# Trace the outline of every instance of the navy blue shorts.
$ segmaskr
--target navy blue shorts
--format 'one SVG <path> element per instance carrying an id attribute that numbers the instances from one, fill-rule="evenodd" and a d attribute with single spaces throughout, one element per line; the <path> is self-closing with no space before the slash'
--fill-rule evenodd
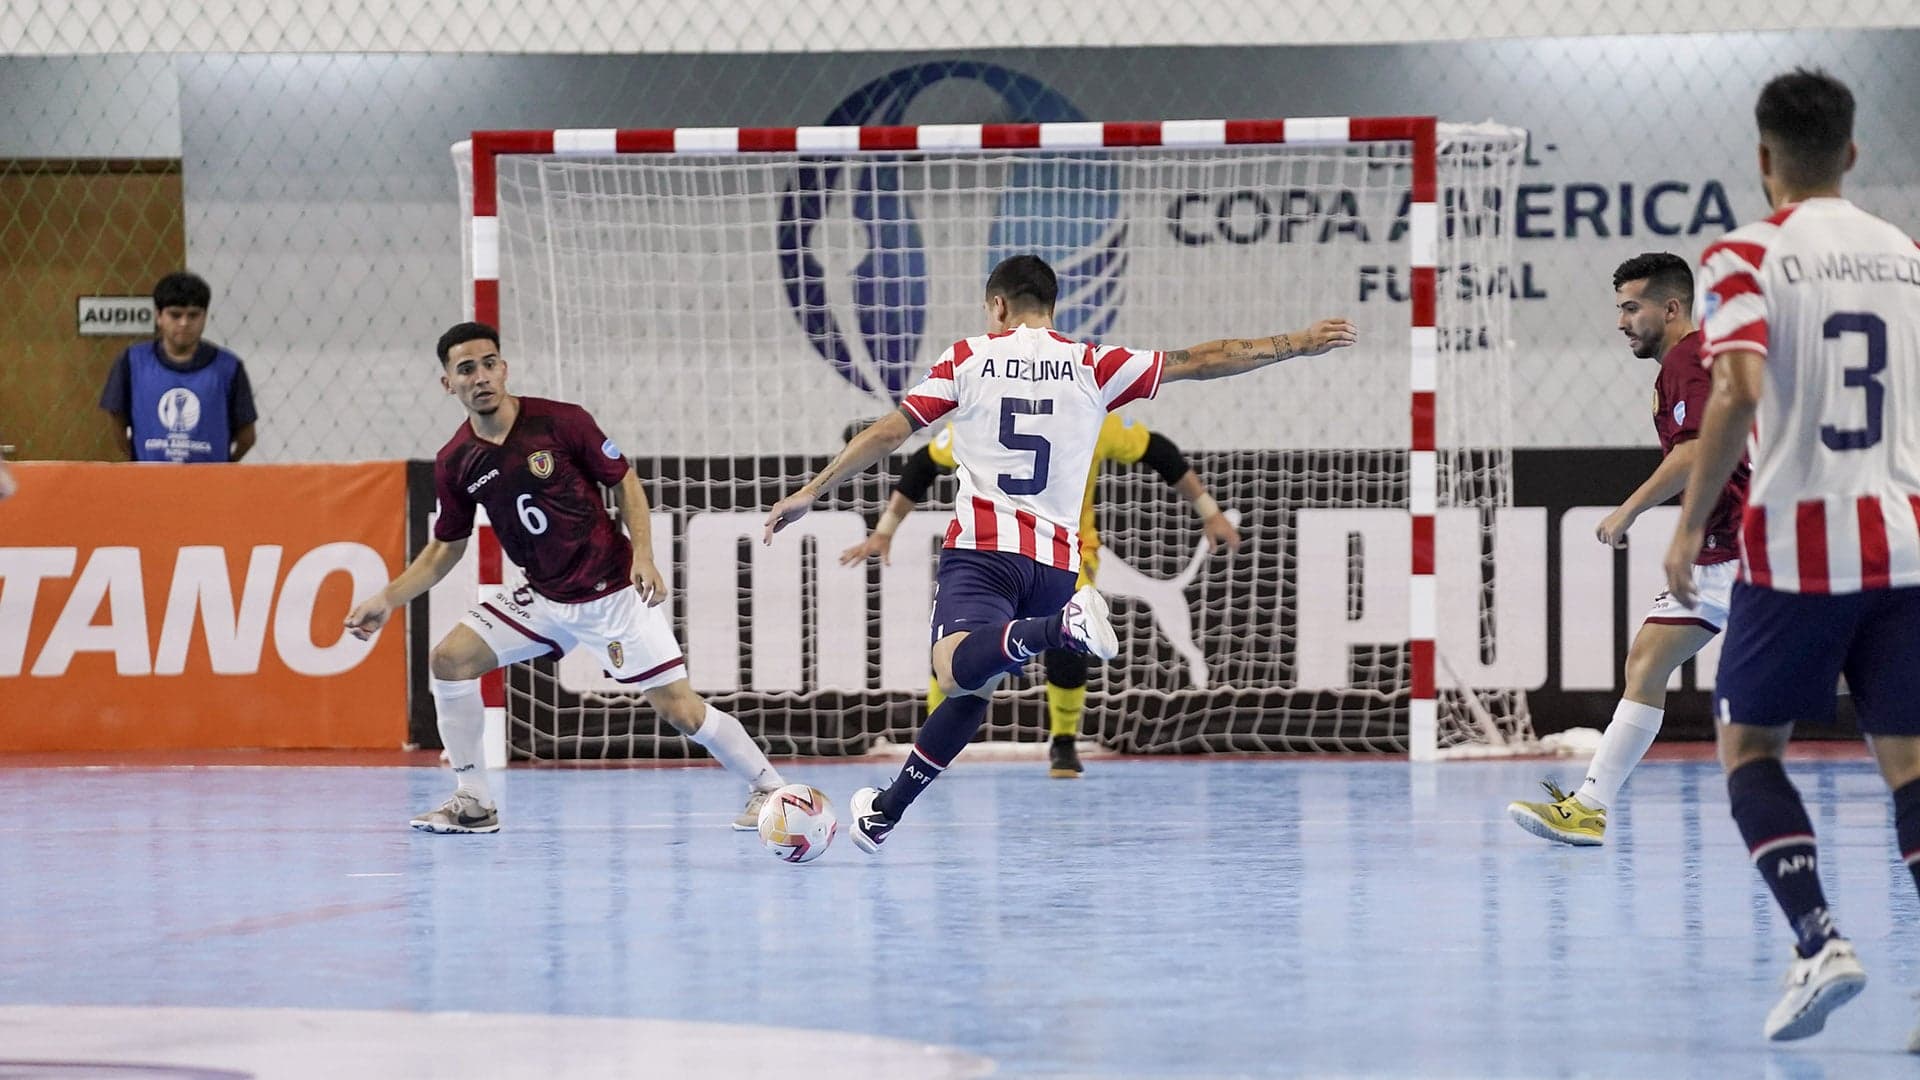
<path id="1" fill-rule="evenodd" d="M 1831 717 L 1838 675 L 1845 673 L 1861 731 L 1871 734 L 1920 735 L 1920 587 L 1831 595 L 1810 595 L 1779 592 L 1738 582 L 1734 587 L 1715 691 L 1715 715 L 1724 723 L 1770 726 Z"/>
<path id="2" fill-rule="evenodd" d="M 939 559 L 931 627 L 934 642 L 954 633 L 997 627 L 1015 619 L 1046 615 L 1063 609 L 1077 588 L 1076 574 L 1044 565 L 1017 553 L 956 549 L 943 549 Z"/>

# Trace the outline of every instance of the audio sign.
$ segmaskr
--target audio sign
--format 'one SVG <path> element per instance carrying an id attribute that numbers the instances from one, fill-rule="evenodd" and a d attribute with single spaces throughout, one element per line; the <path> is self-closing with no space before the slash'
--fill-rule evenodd
<path id="1" fill-rule="evenodd" d="M 148 336 L 154 332 L 155 318 L 152 298 L 147 296 L 80 296 L 77 302 L 77 328 L 80 336 Z"/>

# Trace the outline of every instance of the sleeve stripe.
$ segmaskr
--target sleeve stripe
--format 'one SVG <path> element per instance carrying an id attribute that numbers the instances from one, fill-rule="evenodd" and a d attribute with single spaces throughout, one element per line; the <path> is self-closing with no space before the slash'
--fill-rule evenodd
<path id="1" fill-rule="evenodd" d="M 1756 293 L 1740 293 L 1728 299 L 1704 321 L 1703 329 L 1707 340 L 1712 341 L 1726 336 L 1728 331 L 1752 323 L 1766 321 L 1767 309 L 1764 299 Z"/>
<path id="2" fill-rule="evenodd" d="M 1151 360 L 1145 371 L 1108 406 L 1110 412 L 1117 410 L 1133 401 L 1152 398 L 1156 393 L 1163 368 L 1162 360 L 1163 354 L 1159 352 L 1150 353 Z"/>
<path id="3" fill-rule="evenodd" d="M 1723 303 L 1744 295 L 1762 296 L 1761 286 L 1752 273 L 1743 270 L 1731 274 L 1714 284 L 1709 291 Z"/>
<path id="4" fill-rule="evenodd" d="M 1114 348 L 1096 362 L 1094 370 L 1096 384 L 1103 389 L 1136 355 L 1123 348 Z"/>
<path id="5" fill-rule="evenodd" d="M 1768 326 L 1763 319 L 1744 324 L 1732 332 L 1714 337 L 1702 352 L 1709 357 L 1732 351 L 1754 351 L 1764 355 L 1767 351 L 1769 342 Z"/>
<path id="6" fill-rule="evenodd" d="M 906 397 L 900 405 L 917 419 L 922 427 L 928 426 L 934 421 L 953 409 L 956 405 L 953 401 L 918 395 Z"/>
<path id="7" fill-rule="evenodd" d="M 1728 254 L 1746 264 L 1749 268 L 1757 270 L 1763 262 L 1766 252 L 1765 244 L 1749 241 L 1727 239 L 1716 242 L 1705 249 L 1700 260 L 1703 267 L 1714 259 L 1717 255 Z"/>

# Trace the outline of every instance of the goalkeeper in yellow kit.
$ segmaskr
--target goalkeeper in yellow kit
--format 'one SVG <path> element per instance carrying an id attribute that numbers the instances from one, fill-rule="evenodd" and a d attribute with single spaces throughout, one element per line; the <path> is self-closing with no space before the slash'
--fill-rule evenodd
<path id="1" fill-rule="evenodd" d="M 1147 465 L 1190 501 L 1213 548 L 1239 549 L 1240 535 L 1173 441 L 1141 424 L 1113 413 L 1106 418 L 1097 441 L 1079 524 L 1081 564 L 1079 586 L 1097 583 L 1099 545 L 1094 506 L 1095 481 L 1103 461 Z M 918 502 L 926 496 L 939 472 L 950 472 L 956 467 L 951 424 L 908 458 L 881 519 L 867 539 L 843 552 L 840 563 L 849 566 L 876 554 L 887 562 L 894 532 Z M 1050 732 L 1050 777 L 1078 778 L 1083 770 L 1075 745 L 1084 710 L 1087 656 L 1063 649 L 1044 652 Z M 930 685 L 928 709 L 937 708 L 942 696 L 936 684 Z"/>

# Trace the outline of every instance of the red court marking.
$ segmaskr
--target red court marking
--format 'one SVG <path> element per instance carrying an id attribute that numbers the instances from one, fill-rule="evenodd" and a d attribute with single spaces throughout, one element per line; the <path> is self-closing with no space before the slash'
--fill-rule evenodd
<path id="1" fill-rule="evenodd" d="M 258 916 L 170 934 L 165 939 L 171 942 L 186 942 L 206 940 L 211 938 L 252 934 L 362 914 L 401 909 L 406 905 L 404 899 L 396 898 L 387 900 L 332 904 L 274 915 Z"/>

